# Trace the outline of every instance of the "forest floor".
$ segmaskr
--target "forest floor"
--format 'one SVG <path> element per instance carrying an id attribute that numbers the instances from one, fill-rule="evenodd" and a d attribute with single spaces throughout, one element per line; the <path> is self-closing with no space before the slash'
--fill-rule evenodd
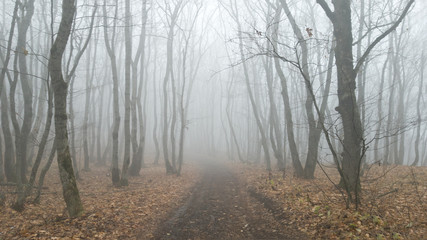
<path id="1" fill-rule="evenodd" d="M 388 239 L 427 239 L 427 167 L 387 166 L 369 166 L 361 180 L 362 187 L 361 196 L 361 203 L 358 209 L 352 203 L 347 209 L 344 197 L 330 180 L 337 184 L 339 180 L 339 175 L 333 167 L 323 167 L 328 176 L 318 167 L 313 180 L 306 180 L 294 178 L 291 173 L 286 173 L 284 178 L 282 172 L 274 172 L 270 174 L 259 166 L 235 164 L 234 168 L 238 169 L 239 179 L 246 179 L 249 192 L 253 192 L 279 205 L 282 210 L 286 215 L 288 225 L 294 225 L 312 239 L 375 239 L 379 240 Z"/>
<path id="2" fill-rule="evenodd" d="M 14 188 L 2 186 L 1 191 L 8 192 L 5 206 L 0 208 L 0 239 L 424 239 L 427 234 L 427 168 L 394 166 L 370 166 L 362 180 L 362 202 L 357 212 L 352 204 L 348 210 L 343 197 L 320 169 L 316 170 L 316 178 L 312 180 L 295 179 L 289 171 L 284 178 L 282 172 L 273 171 L 269 174 L 261 166 L 224 163 L 216 161 L 203 161 L 199 164 L 185 164 L 181 177 L 166 175 L 163 166 L 150 166 L 141 170 L 141 176 L 131 178 L 129 187 L 116 188 L 112 186 L 108 168 L 103 168 L 81 173 L 82 179 L 78 181 L 79 188 L 85 211 L 81 217 L 71 219 L 67 217 L 58 175 L 53 170 L 49 173 L 40 204 L 27 203 L 25 211 L 20 213 L 11 209 Z M 323 167 L 331 180 L 338 183 L 339 177 L 332 167 Z"/>
<path id="3" fill-rule="evenodd" d="M 129 186 L 118 188 L 112 186 L 109 168 L 101 168 L 87 172 L 81 171 L 81 178 L 78 182 L 80 194 L 85 210 L 83 216 L 70 219 L 67 215 L 56 164 L 54 164 L 46 177 L 45 186 L 48 188 L 43 190 L 40 204 L 33 204 L 29 202 L 23 212 L 17 212 L 11 209 L 10 206 L 15 197 L 14 192 L 16 188 L 2 186 L 0 190 L 7 193 L 5 206 L 0 208 L 0 239 L 148 239 L 153 238 L 152 234 L 160 223 L 167 220 L 169 212 L 183 204 L 188 197 L 191 189 L 199 178 L 199 171 L 195 165 L 186 164 L 180 177 L 173 175 L 166 175 L 163 165 L 156 166 L 151 165 L 141 170 L 141 176 L 129 178 Z"/>

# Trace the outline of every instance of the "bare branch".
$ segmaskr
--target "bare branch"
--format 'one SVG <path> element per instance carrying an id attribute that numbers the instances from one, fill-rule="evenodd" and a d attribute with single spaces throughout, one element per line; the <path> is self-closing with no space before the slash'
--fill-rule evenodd
<path id="1" fill-rule="evenodd" d="M 383 39 L 389 34 L 397 28 L 398 26 L 403 20 L 404 19 L 415 0 L 409 0 L 409 1 L 406 6 L 402 13 L 398 19 L 390 28 L 375 39 L 372 43 L 366 50 L 360 59 L 359 59 L 353 72 L 355 77 L 366 59 L 374 47 Z M 317 0 L 318 2 L 324 0 Z"/>
<path id="2" fill-rule="evenodd" d="M 93 29 L 94 22 L 95 16 L 97 10 L 97 6 L 96 1 L 95 3 L 92 14 L 90 26 L 89 30 L 89 34 L 83 47 L 78 53 L 76 56 L 76 59 L 72 68 L 69 74 L 68 75 L 67 79 L 70 79 L 74 74 L 78 65 L 78 64 L 90 41 Z"/>
<path id="3" fill-rule="evenodd" d="M 329 19 L 333 22 L 335 17 L 334 14 L 327 3 L 326 4 L 325 0 L 317 0 L 317 3 L 322 7 Z"/>

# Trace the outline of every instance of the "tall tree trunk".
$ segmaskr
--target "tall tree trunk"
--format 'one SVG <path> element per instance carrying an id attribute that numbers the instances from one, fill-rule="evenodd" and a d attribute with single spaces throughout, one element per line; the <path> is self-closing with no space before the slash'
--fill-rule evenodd
<path id="1" fill-rule="evenodd" d="M 76 148 L 75 138 L 76 138 L 75 124 L 74 122 L 75 118 L 74 109 L 74 88 L 75 76 L 70 77 L 69 86 L 69 91 L 70 95 L 69 100 L 68 106 L 69 104 L 69 119 L 71 132 L 70 133 L 70 138 L 71 155 L 73 166 L 74 172 L 76 179 L 80 179 L 79 169 L 78 162 L 78 158 Z"/>
<path id="2" fill-rule="evenodd" d="M 267 165 L 266 164 L 266 168 L 269 172 L 271 170 L 270 157 L 269 149 L 265 132 L 263 128 L 258 108 L 256 105 L 253 93 L 250 84 L 250 79 L 247 66 L 246 61 L 244 54 L 244 50 L 242 30 L 241 25 L 239 21 L 239 16 L 236 7 L 235 16 L 235 20 L 238 28 L 240 57 L 243 65 L 245 82 L 250 102 L 252 109 L 256 122 L 261 138 L 261 143 L 264 153 L 265 160 Z"/>
<path id="3" fill-rule="evenodd" d="M 381 163 L 380 157 L 379 154 L 379 147 L 380 133 L 382 125 L 383 120 L 382 111 L 383 93 L 385 77 L 385 72 L 389 58 L 390 54 L 389 53 L 386 60 L 384 63 L 381 74 L 381 80 L 379 88 L 379 94 L 377 106 L 378 116 L 378 122 L 375 135 L 374 148 L 374 161 L 380 163 Z"/>
<path id="4" fill-rule="evenodd" d="M 341 185 L 345 187 L 348 192 L 355 190 L 359 184 L 358 171 L 360 167 L 362 152 L 361 145 L 363 137 L 363 133 L 358 105 L 356 100 L 355 91 L 356 87 L 355 78 L 356 77 L 353 66 L 353 53 L 352 49 L 353 39 L 352 33 L 351 8 L 351 0 L 333 1 L 335 12 L 334 10 L 333 17 L 334 34 L 337 43 L 335 53 L 337 70 L 338 86 L 338 94 L 339 104 L 336 108 L 341 117 L 343 126 L 344 134 L 343 144 L 344 150 L 342 154 L 343 158 L 342 166 L 344 175 L 341 179 Z"/>
<path id="5" fill-rule="evenodd" d="M 16 148 L 17 155 L 17 162 L 19 162 L 20 168 L 16 171 L 20 171 L 20 175 L 22 182 L 26 183 L 27 181 L 26 177 L 27 163 L 27 151 L 28 137 L 31 130 L 32 120 L 33 115 L 32 110 L 32 103 L 33 105 L 32 96 L 33 92 L 30 83 L 29 75 L 27 67 L 26 58 L 28 51 L 26 50 L 27 36 L 27 32 L 30 25 L 32 17 L 34 13 L 34 0 L 29 0 L 26 4 L 22 6 L 22 13 L 21 20 L 18 24 L 18 38 L 17 42 L 16 51 L 18 53 L 19 73 L 20 73 L 21 85 L 24 101 L 24 115 L 22 125 L 20 132 L 18 141 L 19 145 Z"/>
<path id="6" fill-rule="evenodd" d="M 390 51 L 388 55 L 389 63 L 388 75 L 389 79 L 389 86 L 390 90 L 388 102 L 388 114 L 386 126 L 386 132 L 387 136 L 385 138 L 385 143 L 384 149 L 385 147 L 384 158 L 384 164 L 388 164 L 387 165 L 392 163 L 392 157 L 390 157 L 390 139 L 392 136 L 392 127 L 394 114 L 394 110 L 395 88 L 396 78 L 393 73 L 393 69 L 394 53 L 393 35 L 390 35 L 389 40 L 389 51 Z"/>
<path id="7" fill-rule="evenodd" d="M 35 99 L 39 99 L 38 104 L 39 105 L 34 104 L 33 109 L 37 109 L 36 117 L 35 118 L 33 128 L 29 136 L 29 141 L 30 139 L 31 146 L 28 146 L 28 153 L 27 159 L 30 164 L 31 159 L 32 160 L 34 149 L 37 145 L 38 139 L 37 139 L 39 134 L 43 118 L 43 116 L 45 113 L 45 101 L 41 100 L 42 99 L 46 99 L 47 93 L 46 86 L 44 82 L 42 82 L 42 84 L 40 88 L 39 95 L 35 97 Z M 48 75 L 44 73 L 43 76 L 44 76 Z M 33 89 L 37 89 L 37 86 L 36 88 Z M 38 101 L 33 101 L 36 102 Z"/>
<path id="8" fill-rule="evenodd" d="M 89 155 L 88 136 L 88 122 L 90 105 L 91 95 L 92 88 L 93 76 L 90 76 L 91 56 L 91 46 L 90 44 L 87 53 L 87 63 L 86 76 L 85 103 L 85 107 L 83 123 L 83 139 L 84 161 L 84 165 L 83 170 L 88 171 L 90 170 L 89 163 L 90 159 Z M 96 48 L 95 50 L 95 54 L 94 59 L 96 59 Z"/>
<path id="9" fill-rule="evenodd" d="M 78 45 L 79 47 L 77 54 L 75 56 L 74 62 L 71 66 L 71 60 L 72 54 L 70 54 L 67 64 L 67 71 L 68 73 L 66 77 L 67 82 L 71 81 L 70 100 L 70 112 L 73 118 L 73 97 L 72 99 L 73 94 L 73 90 L 72 90 L 74 82 L 75 76 L 75 72 L 77 68 L 79 62 L 84 52 L 88 46 L 90 42 L 91 37 L 94 23 L 94 19 L 97 8 L 97 5 L 95 1 L 95 6 L 92 15 L 89 31 L 88 36 L 84 43 L 82 40 Z M 73 145 L 72 149 L 74 157 L 73 165 L 75 169 L 75 171 L 79 168 L 76 155 L 74 146 L 75 146 L 74 142 L 75 134 L 74 128 L 73 126 L 72 145 Z M 70 43 L 70 52 L 72 53 L 74 51 L 73 40 Z M 75 31 L 75 23 L 72 30 L 71 39 L 74 39 L 73 35 Z M 79 174 L 76 172 L 76 173 L 77 179 Z M 74 118 L 71 122 L 74 124 Z M 76 15 L 73 17 L 76 18 Z"/>
<path id="10" fill-rule="evenodd" d="M 366 24 L 365 19 L 365 0 L 360 0 L 360 8 L 359 21 L 358 38 L 356 58 L 360 59 L 362 55 L 363 32 L 365 24 Z M 362 130 L 363 132 L 364 122 L 364 118 L 365 114 L 364 112 L 365 106 L 364 108 L 365 102 L 365 91 L 363 81 L 363 74 L 358 74 L 357 79 L 357 84 L 358 92 L 357 102 L 359 106 L 362 118 L 361 117 L 362 125 Z M 366 67 L 364 63 L 361 68 L 361 72 L 365 72 Z"/>
<path id="11" fill-rule="evenodd" d="M 105 71 L 105 73 L 100 89 L 100 105 L 98 111 L 98 122 L 96 127 L 97 129 L 96 145 L 97 153 L 97 165 L 104 166 L 106 165 L 106 159 L 102 157 L 102 146 L 101 142 L 104 135 L 101 133 L 103 133 L 102 129 L 103 125 L 103 119 L 104 101 L 104 94 L 105 88 L 107 84 L 107 71 Z M 111 105 L 107 105 L 108 107 Z M 108 139 L 107 137 L 107 140 L 109 143 Z"/>
<path id="12" fill-rule="evenodd" d="M 68 141 L 66 104 L 67 98 L 67 91 L 68 85 L 64 80 L 62 73 L 62 57 L 71 31 L 73 19 L 76 10 L 75 1 L 73 0 L 62 0 L 62 17 L 57 36 L 51 49 L 49 61 L 49 71 L 51 75 L 53 91 L 54 91 L 55 115 L 55 134 L 56 142 L 55 146 L 58 154 L 57 159 L 62 186 L 64 199 L 66 203 L 68 212 L 71 217 L 79 216 L 83 211 L 83 207 L 80 198 L 73 170 Z"/>
<path id="13" fill-rule="evenodd" d="M 111 66 L 113 83 L 113 118 L 112 145 L 112 182 L 114 186 L 120 186 L 120 175 L 118 159 L 118 153 L 119 143 L 118 139 L 119 135 L 120 120 L 119 101 L 119 91 L 118 74 L 116 57 L 115 52 L 116 21 L 117 17 L 118 7 L 118 1 L 116 0 L 115 9 L 115 13 L 113 25 L 113 31 L 111 39 L 111 44 L 108 36 L 107 25 L 108 27 L 107 17 L 106 4 L 106 0 L 104 0 L 103 10 L 104 36 L 105 43 L 108 54 L 111 62 Z"/>
<path id="14" fill-rule="evenodd" d="M 396 54 L 394 60 L 394 71 L 395 69 L 394 75 L 397 79 L 398 89 L 399 96 L 398 94 L 397 111 L 397 128 L 399 133 L 395 135 L 395 143 L 396 145 L 394 149 L 395 151 L 394 156 L 395 154 L 394 160 L 395 158 L 394 164 L 401 165 L 403 164 L 404 158 L 405 131 L 402 131 L 404 127 L 405 121 L 405 106 L 404 102 L 406 86 L 405 81 L 404 75 L 405 69 L 402 68 L 400 63 L 401 61 L 400 53 L 401 55 L 402 36 L 405 31 L 401 31 L 400 36 L 395 38 L 395 44 Z M 402 28 L 404 26 L 402 23 Z M 397 35 L 395 32 L 393 34 Z"/>
<path id="15" fill-rule="evenodd" d="M 173 50 L 174 30 L 177 20 L 178 14 L 182 4 L 183 0 L 181 0 L 176 4 L 171 16 L 167 41 L 167 56 L 166 71 L 163 83 L 163 134 L 162 138 L 163 150 L 166 172 L 169 174 L 176 173 L 176 169 L 173 166 L 169 160 L 168 143 L 168 104 L 167 89 L 167 85 L 172 73 L 173 61 L 173 55 L 172 57 Z"/>
<path id="16" fill-rule="evenodd" d="M 10 101 L 10 114 L 11 120 L 15 135 L 14 141 L 15 145 L 15 159 L 16 163 L 15 168 L 16 180 L 18 188 L 18 192 L 22 190 L 22 183 L 21 170 L 22 162 L 21 160 L 22 156 L 22 152 L 19 148 L 21 141 L 21 130 L 17 119 L 16 106 L 15 94 L 19 76 L 18 75 L 18 55 L 15 55 L 13 66 L 13 72 L 14 70 L 13 79 L 10 83 L 9 97 Z"/>
<path id="17" fill-rule="evenodd" d="M 303 172 L 303 168 L 299 158 L 298 149 L 295 140 L 295 136 L 293 126 L 292 112 L 290 102 L 288 91 L 288 87 L 287 80 L 282 70 L 279 59 L 276 56 L 274 59 L 275 68 L 280 80 L 282 90 L 281 92 L 284 105 L 284 110 L 286 122 L 286 126 L 288 142 L 291 155 L 292 163 L 293 167 L 296 172 Z M 275 23 L 274 27 L 272 39 L 274 50 L 275 48 L 277 52 L 278 44 L 278 35 L 279 25 Z M 279 6 L 276 13 L 276 20 L 280 16 L 281 12 L 281 8 Z"/>
<path id="18" fill-rule="evenodd" d="M 362 66 L 372 50 L 379 42 L 389 34 L 396 29 L 406 15 L 414 0 L 409 0 L 404 10 L 397 20 L 385 31 L 372 42 L 358 61 L 354 67 L 353 62 L 353 42 L 351 12 L 351 0 L 333 1 L 334 8 L 334 12 L 332 12 L 325 0 L 317 0 L 332 23 L 337 44 L 335 51 L 338 86 L 338 96 L 339 104 L 336 108 L 341 117 L 344 132 L 343 147 L 342 173 L 340 185 L 345 187 L 350 199 L 352 199 L 351 192 L 355 192 L 355 202 L 358 203 L 358 196 L 357 191 L 360 187 L 360 167 L 366 148 L 362 146 L 364 138 L 360 113 L 355 94 L 356 84 L 356 77 Z"/>
<path id="19" fill-rule="evenodd" d="M 324 125 L 325 119 L 325 113 L 327 109 L 328 102 L 332 77 L 332 69 L 334 60 L 335 42 L 333 42 L 330 51 L 329 55 L 327 72 L 325 82 L 325 86 L 323 90 L 323 97 L 322 102 L 320 108 L 320 113 L 318 113 L 318 119 L 316 128 L 313 134 L 313 145 L 314 143 L 317 149 L 320 141 L 322 125 Z M 317 163 L 318 153 L 318 148 L 313 155 L 307 156 L 307 160 L 304 169 L 304 177 L 307 179 L 313 179 L 314 177 L 315 167 Z M 307 93 L 310 94 L 312 93 Z"/>
<path id="20" fill-rule="evenodd" d="M 417 126 L 415 144 L 415 159 L 411 166 L 417 166 L 420 161 L 420 149 L 419 151 L 420 138 L 421 118 L 421 114 L 420 105 L 422 94 L 425 67 L 426 59 L 424 55 L 424 48 L 421 54 L 420 69 L 420 79 L 418 92 L 417 103 Z"/>
<path id="21" fill-rule="evenodd" d="M 43 157 L 45 148 L 47 144 L 49 135 L 51 128 L 52 119 L 53 115 L 53 98 L 51 89 L 48 86 L 48 108 L 45 126 L 42 137 L 40 141 L 38 150 L 36 158 L 33 166 L 28 184 L 25 187 L 23 191 L 18 194 L 17 201 L 13 204 L 13 208 L 19 210 L 23 210 L 26 198 L 30 195 L 35 182 L 37 173 Z M 45 83 L 48 84 L 50 83 Z"/>
<path id="22" fill-rule="evenodd" d="M 9 35 L 6 53 L 3 60 L 2 56 L 3 67 L 0 74 L 0 94 L 3 94 L 4 81 L 8 68 L 9 62 L 11 57 L 12 45 L 15 30 L 15 26 L 17 21 L 20 2 L 16 1 L 15 4 L 11 22 L 11 26 L 9 31 Z M 5 17 L 6 15 L 4 12 L 3 16 Z M 5 24 L 6 24 L 4 20 L 3 22 Z"/>
<path id="23" fill-rule="evenodd" d="M 128 186 L 128 170 L 130 162 L 131 139 L 130 125 L 130 121 L 131 105 L 130 101 L 131 95 L 131 85 L 131 64 L 132 42 L 132 35 L 131 19 L 130 4 L 130 0 L 125 0 L 125 95 L 124 93 L 125 102 L 124 130 L 125 139 L 124 140 L 124 155 L 121 179 L 120 181 L 122 186 Z"/>
<path id="24" fill-rule="evenodd" d="M 132 134 L 133 132 L 132 141 L 132 146 L 136 148 L 133 150 L 133 154 L 132 163 L 129 172 L 130 175 L 135 176 L 139 175 L 139 173 L 142 167 L 143 155 L 145 144 L 145 136 L 146 132 L 145 127 L 145 115 L 143 111 L 143 107 L 141 102 L 142 94 L 142 89 L 146 90 L 146 87 L 145 87 L 147 80 L 144 75 L 145 53 L 146 31 L 147 13 L 147 0 L 142 1 L 142 26 L 139 43 L 138 50 L 132 65 L 132 77 L 133 81 L 132 98 Z M 137 120 L 139 117 L 139 135 L 140 133 L 139 145 L 137 141 Z M 138 61 L 140 66 L 140 70 L 139 79 L 139 86 L 137 82 L 138 76 L 137 71 L 138 65 Z M 144 92 L 144 109 L 145 111 L 146 94 Z"/>
<path id="25" fill-rule="evenodd" d="M 283 154 L 283 146 L 282 135 L 280 131 L 279 119 L 276 104 L 274 99 L 273 82 L 273 73 L 272 64 L 268 58 L 267 59 L 263 59 L 264 65 L 265 70 L 267 74 L 266 78 L 267 80 L 268 95 L 270 106 L 270 140 L 277 163 L 278 167 L 280 171 L 285 171 L 285 164 Z"/>
<path id="26" fill-rule="evenodd" d="M 11 57 L 12 45 L 17 17 L 18 17 L 19 2 L 16 0 L 15 4 L 11 22 L 7 47 L 6 54 L 3 59 L 3 53 L 2 58 L 3 67 L 0 74 L 0 87 L 1 109 L 1 122 L 3 133 L 5 145 L 4 159 L 4 163 L 5 175 L 8 182 L 16 182 L 16 169 L 15 162 L 14 158 L 15 154 L 13 142 L 13 138 L 10 130 L 9 115 L 9 106 L 7 96 L 6 97 L 7 92 L 4 86 L 4 82 L 6 74 L 8 74 L 9 82 L 12 82 L 12 78 L 7 70 L 9 62 Z M 6 14 L 2 15 L 5 17 Z"/>
<path id="27" fill-rule="evenodd" d="M 318 147 L 320 136 L 321 130 L 316 127 L 316 121 L 314 117 L 313 110 L 313 97 L 308 90 L 311 88 L 311 80 L 308 63 L 308 49 L 306 41 L 303 36 L 301 31 L 296 23 L 296 22 L 288 7 L 286 0 L 280 0 L 283 8 L 291 24 L 293 31 L 297 38 L 302 50 L 302 56 L 299 68 L 303 76 L 306 89 L 305 111 L 308 122 L 309 127 L 308 132 L 308 149 L 307 153 L 306 166 L 311 170 L 307 171 L 299 172 L 297 170 L 296 174 L 298 177 L 313 178 L 311 172 L 313 172 L 317 162 L 318 154 Z"/>
<path id="28" fill-rule="evenodd" d="M 157 103 L 158 95 L 156 79 L 157 63 L 157 52 L 158 50 L 156 48 L 153 63 L 154 61 L 153 77 L 154 81 L 153 82 L 153 107 L 154 111 L 153 115 L 154 119 L 153 132 L 152 134 L 156 153 L 155 152 L 154 164 L 157 165 L 159 164 L 160 153 L 160 149 L 159 144 L 157 132 L 158 124 L 158 108 Z"/>
<path id="29" fill-rule="evenodd" d="M 3 92 L 1 94 L 1 122 L 4 140 L 5 147 L 4 152 L 4 163 L 5 175 L 8 182 L 17 182 L 16 175 L 15 154 L 13 141 L 13 137 L 10 129 L 9 112 L 9 104 L 6 90 L 7 89 L 3 88 Z"/>

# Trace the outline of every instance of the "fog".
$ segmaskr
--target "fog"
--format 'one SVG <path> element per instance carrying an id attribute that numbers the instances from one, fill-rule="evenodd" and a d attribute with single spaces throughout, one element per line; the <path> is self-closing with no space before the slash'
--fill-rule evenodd
<path id="1" fill-rule="evenodd" d="M 345 128 L 337 106 L 341 105 L 339 85 L 338 65 L 331 48 L 338 46 L 334 37 L 334 27 L 321 5 L 312 0 L 273 1 L 229 0 L 209 1 L 187 0 L 130 1 L 130 9 L 126 9 L 125 0 L 78 0 L 70 37 L 62 61 L 62 72 L 68 85 L 67 108 L 68 141 L 75 171 L 100 165 L 112 166 L 114 145 L 113 136 L 115 118 L 120 117 L 117 142 L 120 170 L 124 159 L 130 158 L 131 169 L 135 161 L 143 164 L 164 163 L 165 157 L 172 165 L 172 172 L 177 171 L 179 163 L 207 159 L 265 164 L 267 168 L 295 168 L 295 161 L 304 166 L 315 148 L 314 162 L 335 164 L 333 151 L 337 153 L 340 162 L 345 154 Z M 375 43 L 376 38 L 381 36 L 398 21 L 409 1 L 387 0 L 351 1 L 352 55 L 351 62 L 355 68 L 359 59 L 364 58 L 354 80 L 354 108 L 360 116 L 359 154 L 365 164 L 377 163 L 382 164 L 427 165 L 426 149 L 427 131 L 424 94 L 427 90 L 424 79 L 426 61 L 425 48 L 427 26 L 425 1 L 416 1 L 395 29 Z M 26 168 L 34 163 L 47 122 L 49 77 L 48 66 L 52 41 L 56 38 L 62 14 L 61 1 L 34 1 L 34 12 L 26 36 L 24 47 L 16 49 L 19 31 L 28 8 L 19 8 L 17 26 L 11 40 L 10 62 L 5 66 L 15 1 L 2 1 L 0 46 L 4 75 L 2 79 L 2 167 L 14 162 L 14 157 L 5 152 L 11 148 L 19 149 L 17 135 L 26 133 Z M 47 158 L 55 137 L 53 123 L 42 155 Z M 118 117 L 114 110 L 114 83 L 113 74 L 117 71 Z M 14 66 L 14 59 L 20 54 L 24 55 L 26 68 Z M 13 81 L 17 81 L 16 93 L 10 95 Z M 309 137 L 320 133 L 318 143 Z M 28 81 L 28 89 L 22 86 L 22 81 Z M 9 170 L 3 169 L 2 176 Z M 16 101 L 13 107 L 11 97 Z"/>

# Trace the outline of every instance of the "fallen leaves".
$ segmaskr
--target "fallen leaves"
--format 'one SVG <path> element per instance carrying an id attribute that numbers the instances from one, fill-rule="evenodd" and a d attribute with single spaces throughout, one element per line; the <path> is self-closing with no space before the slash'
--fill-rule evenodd
<path id="1" fill-rule="evenodd" d="M 141 170 L 141 176 L 131 178 L 129 187 L 117 188 L 112 186 L 107 168 L 95 169 L 89 172 L 81 172 L 81 179 L 78 184 L 85 211 L 83 215 L 77 218 L 71 219 L 66 216 L 65 205 L 62 196 L 62 190 L 58 182 L 57 167 L 53 166 L 47 178 L 46 184 L 48 188 L 42 196 L 40 205 L 28 203 L 23 213 L 18 213 L 9 207 L 14 196 L 8 195 L 5 207 L 0 208 L 0 239 L 130 239 L 146 239 L 150 237 L 159 223 L 166 219 L 171 211 L 179 206 L 189 194 L 191 188 L 198 179 L 198 170 L 189 163 L 183 170 L 182 176 L 166 175 L 163 166 L 150 166 Z M 7 191 L 13 191 L 12 187 Z"/>
<path id="2" fill-rule="evenodd" d="M 293 178 L 289 173 L 285 179 L 281 172 L 273 172 L 270 176 L 262 167 L 234 164 L 241 179 L 247 182 L 250 187 L 269 198 L 282 205 L 282 209 L 287 215 L 287 220 L 282 224 L 295 224 L 299 230 L 306 233 L 314 239 L 421 239 L 427 235 L 427 168 L 423 167 L 388 166 L 384 167 L 372 166 L 362 180 L 362 204 L 358 211 L 354 211 L 354 206 L 350 209 L 346 209 L 345 203 L 341 195 L 319 170 L 316 174 L 316 179 L 308 180 Z M 333 168 L 329 168 L 328 173 L 335 182 L 339 182 L 339 177 Z"/>

